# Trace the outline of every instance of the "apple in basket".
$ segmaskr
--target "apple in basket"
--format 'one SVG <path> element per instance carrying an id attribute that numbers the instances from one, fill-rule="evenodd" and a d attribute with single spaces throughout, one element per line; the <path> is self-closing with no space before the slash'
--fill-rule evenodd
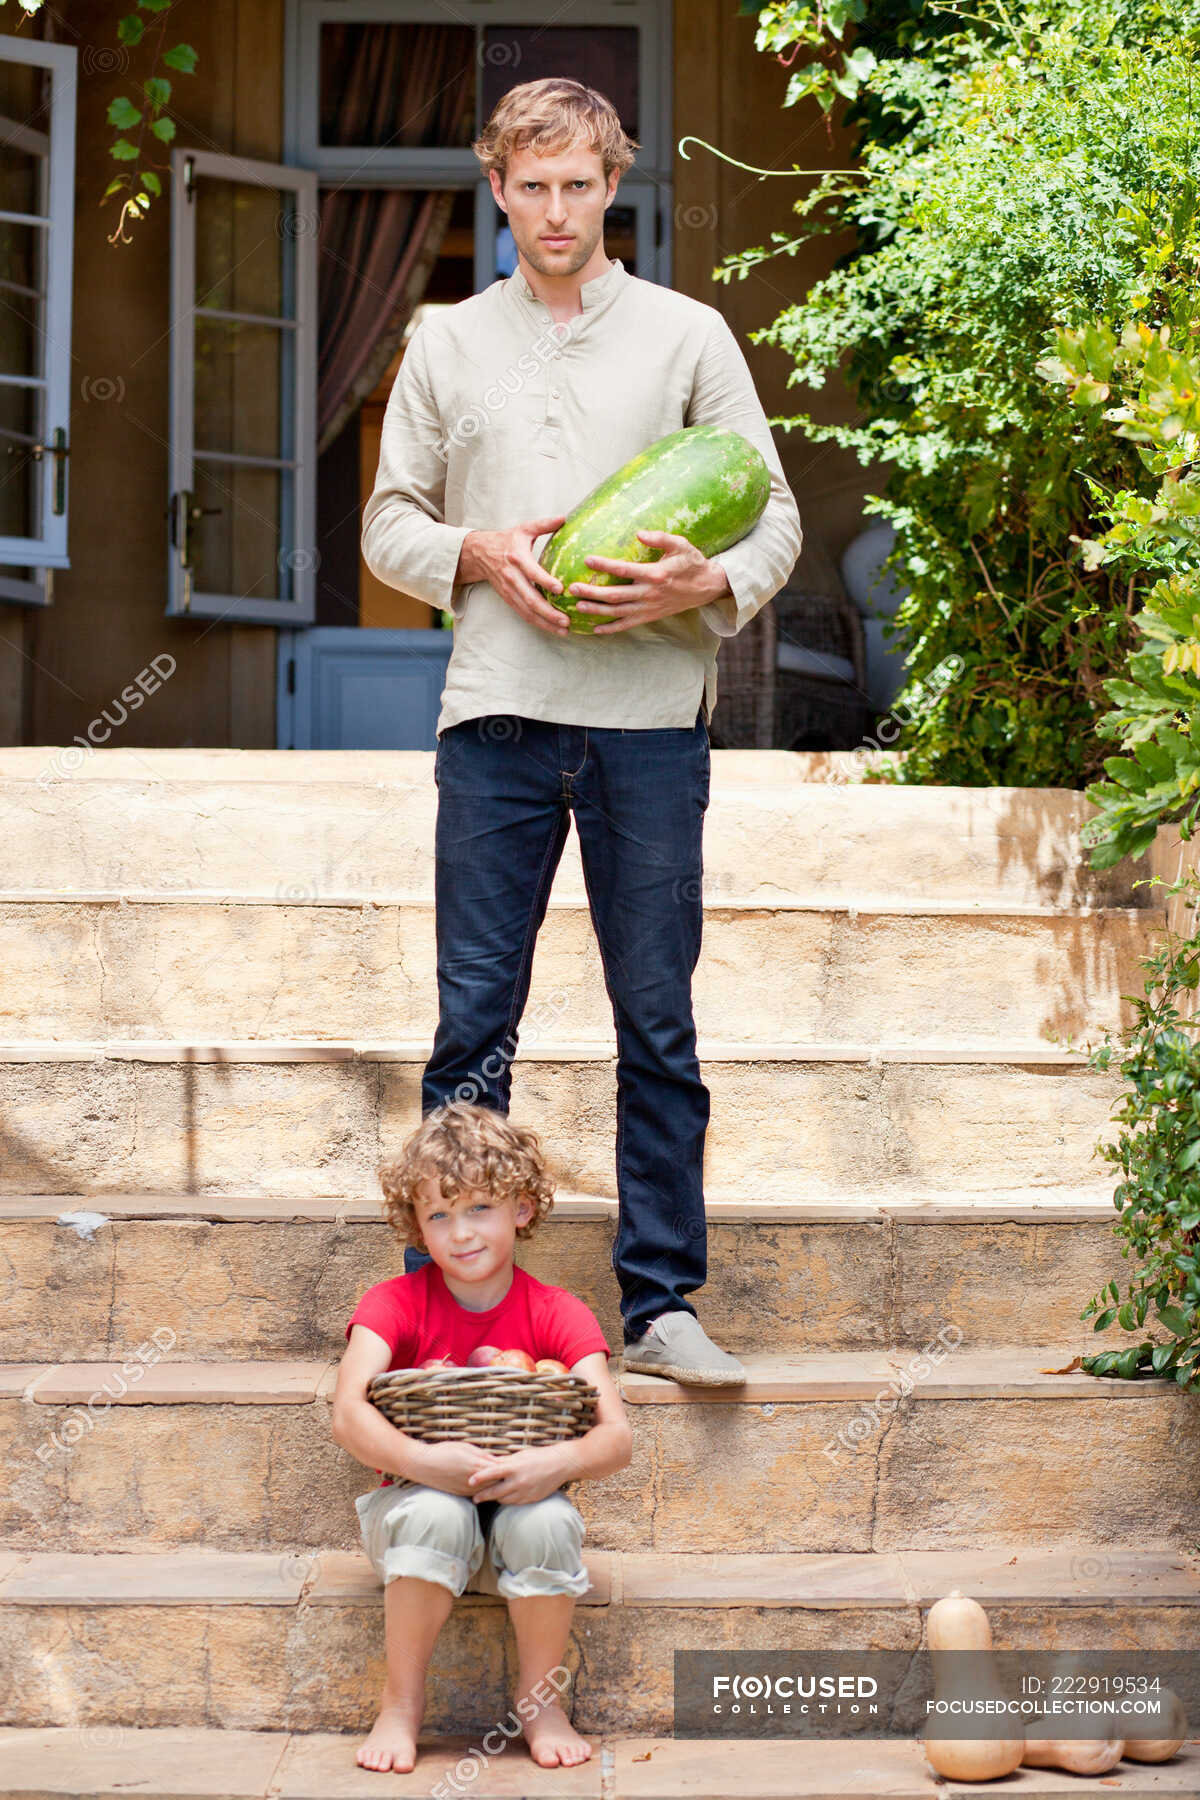
<path id="1" fill-rule="evenodd" d="M 545 1358 L 537 1360 L 534 1370 L 538 1373 L 568 1374 L 570 1372 L 566 1364 L 556 1359 Z"/>
<path id="2" fill-rule="evenodd" d="M 520 1349 L 514 1348 L 501 1351 L 492 1359 L 492 1366 L 516 1368 L 526 1372 L 535 1372 L 536 1365 L 533 1358 L 526 1352 Z"/>
<path id="3" fill-rule="evenodd" d="M 478 1346 L 469 1353 L 467 1360 L 467 1366 L 472 1367 L 490 1366 L 502 1354 L 496 1346 L 486 1344 Z"/>
<path id="4" fill-rule="evenodd" d="M 425 1360 L 418 1366 L 422 1369 L 447 1368 L 458 1366 L 448 1357 L 434 1357 Z"/>

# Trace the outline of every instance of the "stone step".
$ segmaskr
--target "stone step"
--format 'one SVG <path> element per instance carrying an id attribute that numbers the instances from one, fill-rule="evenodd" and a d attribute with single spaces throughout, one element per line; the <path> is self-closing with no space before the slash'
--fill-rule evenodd
<path id="1" fill-rule="evenodd" d="M 714 1341 L 738 1353 L 768 1342 L 777 1350 L 845 1350 L 927 1342 L 948 1325 L 960 1333 L 963 1347 L 1057 1343 L 1088 1353 L 1111 1345 L 1079 1317 L 1088 1300 L 1116 1277 L 1124 1288 L 1133 1273 L 1114 1238 L 1113 1176 L 1107 1187 L 927 1197 L 898 1190 L 873 1198 L 775 1203 L 708 1198 L 708 1278 L 690 1297 Z M 287 1199 L 174 1195 L 0 1196 L 0 1339 L 11 1362 L 121 1360 L 151 1324 L 175 1335 L 168 1359 L 340 1357 L 346 1322 L 366 1287 L 403 1273 L 403 1248 L 381 1216 L 378 1198 Z M 516 1241 L 517 1261 L 539 1279 L 575 1292 L 595 1311 L 614 1351 L 624 1332 L 611 1260 L 617 1201 L 560 1192 L 535 1238 Z"/>
<path id="2" fill-rule="evenodd" d="M 358 1768 L 354 1759 L 363 1734 L 284 1732 L 103 1725 L 90 1728 L 0 1728 L 0 1796 L 33 1800 L 127 1800 L 131 1792 L 155 1800 L 351 1800 L 455 1793 L 459 1786 L 475 1800 L 748 1800 L 944 1800 L 947 1791 L 915 1741 L 884 1739 L 706 1740 L 596 1733 L 586 1764 L 546 1770 L 534 1763 L 520 1737 L 509 1744 L 498 1732 L 483 1742 L 462 1734 L 435 1737 L 423 1730 L 413 1771 L 383 1775 Z M 1023 1768 L 1004 1780 L 1003 1792 L 1024 1800 L 1041 1800 L 1068 1793 L 1082 1800 L 1149 1800 L 1150 1795 L 1192 1797 L 1200 1792 L 1200 1739 L 1192 1739 L 1164 1766 L 1123 1761 L 1104 1779 Z M 954 1794 L 983 1795 L 995 1785 L 954 1783 Z"/>
<path id="3" fill-rule="evenodd" d="M 303 899 L 357 896 L 381 901 L 432 897 L 435 799 L 432 752 L 360 753 L 131 750 L 73 751 L 74 767 L 63 767 L 61 750 L 33 748 L 0 751 L 0 841 L 21 847 L 9 870 L 29 874 L 17 891 L 47 894 L 111 890 L 129 895 L 179 889 Z M 1081 855 L 1077 832 L 1092 810 L 1081 793 L 1070 789 L 931 788 L 862 784 L 863 758 L 811 759 L 790 753 L 719 751 L 712 755 L 711 798 L 705 825 L 705 897 L 711 901 L 742 898 L 775 904 L 781 895 L 814 894 L 827 906 L 874 895 L 977 902 L 988 899 L 1072 908 L 1078 903 L 1138 904 L 1149 891 L 1132 887 L 1142 862 L 1097 874 Z M 554 890 L 580 901 L 584 894 L 576 834 L 572 829 Z"/>
<path id="4" fill-rule="evenodd" d="M 421 1079 L 430 1043 L 291 1042 L 226 1044 L 37 1042 L 0 1046 L 0 1193 L 195 1192 L 302 1196 L 376 1193 L 379 1160 L 397 1152 L 421 1119 Z M 790 1198 L 799 1173 L 814 1199 L 904 1182 L 947 1194 L 1095 1182 L 1107 1172 L 1093 1154 L 1098 1137 L 1113 1138 L 1109 1111 L 1123 1088 L 1118 1070 L 1093 1071 L 1082 1055 L 1037 1044 L 1001 1044 L 986 1050 L 964 1044 L 737 1044 L 700 1040 L 701 1071 L 712 1097 L 704 1173 L 713 1191 L 760 1201 Z M 540 1131 L 558 1185 L 604 1195 L 615 1192 L 616 1066 L 597 1046 L 540 1037 L 516 1056 L 511 1115 Z"/>
<path id="5" fill-rule="evenodd" d="M 383 1676 L 382 1591 L 363 1554 L 312 1554 L 300 1539 L 291 1553 L 232 1555 L 214 1551 L 142 1555 L 0 1554 L 0 1637 L 13 1727 L 91 1730 L 204 1727 L 224 1731 L 361 1732 L 370 1727 Z M 593 1585 L 577 1606 L 567 1652 L 575 1726 L 584 1733 L 671 1734 L 675 1650 L 919 1650 L 928 1606 L 957 1586 L 987 1609 L 997 1650 L 1086 1648 L 1149 1653 L 1194 1647 L 1200 1606 L 1200 1560 L 1080 1541 L 1051 1552 L 1003 1542 L 987 1554 L 949 1551 L 879 1555 L 641 1555 L 585 1551 Z M 500 1597 L 467 1592 L 454 1607 L 430 1661 L 425 1734 L 477 1734 L 507 1715 L 511 1629 Z M 1031 1771 L 1034 1797 L 1056 1790 L 1046 1771 Z M 1065 1777 L 1070 1793 L 1087 1792 L 1079 1777 Z M 1004 1790 L 1029 1796 L 1013 1777 Z M 1143 1770 L 1142 1784 L 1167 1772 Z M 339 1790 L 317 1787 L 322 1800 Z"/>
<path id="6" fill-rule="evenodd" d="M 435 916 L 429 904 L 216 902 L 182 896 L 168 900 L 0 900 L 0 965 L 10 972 L 0 997 L 0 1037 L 68 1039 L 355 1037 L 367 1021 L 376 1038 L 432 1038 L 438 1023 Z M 1139 960 L 1149 953 L 1166 917 L 1157 906 L 1031 915 L 979 911 L 875 913 L 854 908 L 738 907 L 716 897 L 706 903 L 702 950 L 692 986 L 699 1035 L 734 1040 L 868 1042 L 881 1035 L 911 1044 L 949 1035 L 967 1045 L 1080 1037 L 1133 1022 L 1132 1004 L 1120 998 L 1140 989 Z M 615 1046 L 612 1008 L 587 905 L 565 900 L 552 906 L 537 940 L 526 1027 Z"/>
<path id="7" fill-rule="evenodd" d="M 631 1465 L 603 1482 L 580 1482 L 575 1495 L 596 1548 L 678 1553 L 986 1549 L 1002 1539 L 1042 1548 L 1072 1537 L 1168 1549 L 1195 1542 L 1200 1532 L 1200 1499 L 1182 1474 L 1200 1453 L 1200 1420 L 1192 1398 L 1169 1380 L 1126 1381 L 1071 1372 L 1072 1357 L 1062 1346 L 982 1351 L 957 1348 L 950 1332 L 923 1350 L 745 1356 L 748 1380 L 736 1389 L 703 1390 L 616 1369 L 636 1440 Z M 157 1362 L 152 1330 L 121 1364 L 9 1365 L 0 1370 L 0 1407 L 8 1466 L 0 1494 L 0 1543 L 11 1549 L 38 1549 L 53 1516 L 56 1545 L 68 1551 L 133 1550 L 201 1544 L 228 1550 L 283 1550 L 297 1542 L 348 1550 L 359 1542 L 353 1498 L 376 1484 L 374 1474 L 332 1442 L 333 1363 Z"/>

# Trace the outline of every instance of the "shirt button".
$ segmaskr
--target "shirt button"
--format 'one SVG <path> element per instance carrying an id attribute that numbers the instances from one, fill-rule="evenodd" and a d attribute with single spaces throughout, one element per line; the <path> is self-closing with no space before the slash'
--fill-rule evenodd
<path id="1" fill-rule="evenodd" d="M 555 389 L 551 389 L 551 398 L 556 399 L 560 398 L 559 390 Z"/>

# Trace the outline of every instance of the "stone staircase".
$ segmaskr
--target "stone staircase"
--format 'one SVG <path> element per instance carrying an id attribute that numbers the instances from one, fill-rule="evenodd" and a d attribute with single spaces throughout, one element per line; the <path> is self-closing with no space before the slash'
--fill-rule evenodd
<path id="1" fill-rule="evenodd" d="M 706 838 L 704 948 L 695 987 L 701 1061 L 713 1101 L 706 1167 L 710 1279 L 692 1298 L 712 1335 L 748 1362 L 746 1387 L 715 1394 L 622 1375 L 636 1440 L 630 1468 L 579 1490 L 591 1584 L 573 1628 L 574 1719 L 596 1752 L 575 1770 L 538 1770 L 519 1746 L 464 1784 L 474 1800 L 493 1795 L 906 1797 L 989 1790 L 938 1779 L 914 1741 L 673 1740 L 673 1650 L 920 1648 L 927 1606 L 956 1585 L 984 1603 L 999 1648 L 1179 1649 L 1196 1644 L 1200 1614 L 1196 1401 L 1168 1382 L 1102 1382 L 1068 1368 L 1079 1353 L 1117 1343 L 1078 1321 L 1083 1303 L 1126 1265 L 1111 1237 L 1113 1178 L 1093 1155 L 1120 1078 L 1091 1071 L 1079 1047 L 1116 1022 L 1163 916 L 1129 866 L 1097 877 L 1079 859 L 1083 798 L 1070 792 L 859 786 L 854 758 L 716 751 Z M 0 1655 L 10 1676 L 0 1746 L 0 1795 L 309 1796 L 428 1794 L 510 1704 L 514 1651 L 502 1601 L 468 1594 L 453 1610 L 432 1667 L 422 1761 L 411 1776 L 367 1774 L 353 1763 L 382 1679 L 382 1591 L 360 1551 L 352 1499 L 375 1479 L 331 1443 L 328 1406 L 346 1319 L 363 1288 L 403 1268 L 379 1211 L 376 1166 L 411 1131 L 435 1021 L 432 755 L 104 751 L 49 781 L 47 751 L 0 751 L 0 837 L 9 850 L 0 903 L 1 1406 L 9 1447 L 0 1503 Z M 542 1132 L 560 1184 L 554 1214 L 519 1256 L 532 1273 L 582 1294 L 619 1352 L 622 1326 L 613 1274 L 615 1041 L 572 833 L 539 944 L 513 1084 L 513 1114 Z M 1052 1794 L 1200 1794 L 1200 1738 L 1171 1762 L 1091 1779 L 1026 1768 L 998 1785 L 1028 1800 Z"/>

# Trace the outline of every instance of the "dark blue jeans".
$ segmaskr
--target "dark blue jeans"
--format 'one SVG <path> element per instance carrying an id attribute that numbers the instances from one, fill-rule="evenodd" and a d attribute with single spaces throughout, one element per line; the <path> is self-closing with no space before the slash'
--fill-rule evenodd
<path id="1" fill-rule="evenodd" d="M 625 1343 L 632 1342 L 661 1311 L 694 1309 L 684 1297 L 707 1280 L 702 1158 L 711 1102 L 698 1065 L 691 987 L 702 935 L 702 832 L 710 785 L 710 740 L 702 707 L 692 728 L 603 728 L 561 725 L 504 713 L 463 721 L 441 733 L 437 747 L 436 912 L 439 1025 L 422 1084 L 422 1113 L 458 1097 L 509 1112 L 512 1061 L 529 989 L 535 942 L 574 811 L 589 905 L 614 1016 L 618 1050 L 615 1158 L 619 1216 L 611 1262 L 620 1284 Z M 567 996 L 550 1035 L 570 1039 L 570 1004 Z M 431 1260 L 410 1246 L 404 1254 L 407 1273 Z"/>

